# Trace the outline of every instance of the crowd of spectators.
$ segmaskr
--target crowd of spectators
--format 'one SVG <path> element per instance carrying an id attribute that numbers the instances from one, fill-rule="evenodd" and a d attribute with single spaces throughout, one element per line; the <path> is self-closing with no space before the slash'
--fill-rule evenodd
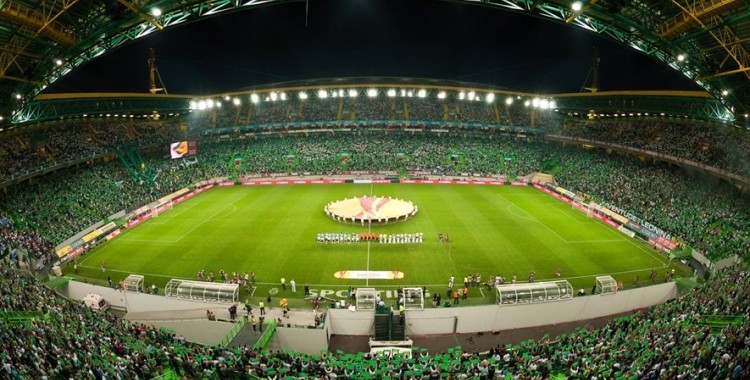
<path id="1" fill-rule="evenodd" d="M 7 178 L 41 170 L 45 168 L 72 161 L 89 158 L 109 152 L 114 152 L 117 147 L 129 144 L 144 146 L 168 142 L 181 132 L 176 122 L 132 121 L 114 121 L 110 119 L 94 119 L 90 120 L 75 120 L 56 122 L 27 128 L 19 132 L 5 132 L 0 140 L 0 182 Z"/>
<path id="2" fill-rule="evenodd" d="M 0 266 L 0 379 L 148 379 L 170 370 L 185 379 L 245 379 L 251 376 L 272 379 L 308 376 L 324 379 L 356 379 L 386 376 L 398 379 L 464 378 L 501 379 L 512 378 L 541 379 L 560 373 L 572 379 L 615 378 L 660 379 L 742 379 L 750 376 L 750 325 L 733 323 L 712 331 L 711 318 L 718 316 L 730 321 L 750 314 L 750 273 L 742 265 L 721 272 L 712 280 L 679 298 L 610 322 L 600 329 L 583 328 L 569 334 L 511 345 L 500 345 L 484 353 L 453 350 L 443 354 L 415 352 L 413 358 L 331 352 L 311 355 L 293 352 L 257 350 L 249 347 L 229 348 L 192 344 L 171 332 L 117 318 L 108 312 L 97 312 L 58 296 L 51 290 L 12 267 L 5 261 Z"/>
<path id="3" fill-rule="evenodd" d="M 623 145 L 666 154 L 724 169 L 750 178 L 750 133 L 722 125 L 713 125 L 706 122 L 688 120 L 668 121 L 657 119 L 639 118 L 630 120 L 570 120 L 550 126 L 549 131 L 570 136 Z"/>

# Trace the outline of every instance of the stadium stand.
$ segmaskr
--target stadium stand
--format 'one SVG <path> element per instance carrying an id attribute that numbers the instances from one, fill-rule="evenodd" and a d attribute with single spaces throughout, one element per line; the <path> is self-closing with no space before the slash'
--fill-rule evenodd
<path id="1" fill-rule="evenodd" d="M 405 379 L 460 378 L 503 379 L 511 378 L 542 379 L 554 375 L 573 379 L 612 378 L 682 379 L 704 378 L 740 380 L 750 375 L 749 351 L 750 325 L 725 321 L 743 321 L 750 312 L 750 272 L 740 266 L 721 272 L 711 281 L 680 298 L 612 321 L 600 329 L 583 328 L 569 334 L 513 345 L 498 346 L 487 352 L 463 352 L 459 347 L 440 354 L 417 350 L 413 358 L 377 356 L 366 353 L 321 352 L 320 356 L 294 352 L 258 350 L 248 347 L 229 348 L 191 344 L 171 332 L 125 321 L 107 312 L 96 312 L 58 296 L 54 292 L 14 268 L 6 260 L 0 269 L 0 379 L 148 379 L 167 372 L 178 378 L 203 379 L 289 378 L 354 379 L 384 378 Z"/>
<path id="2" fill-rule="evenodd" d="M 155 186 L 143 186 L 131 178 L 118 162 L 98 163 L 37 178 L 33 183 L 16 186 L 0 196 L 6 214 L 18 225 L 34 229 L 54 243 L 59 243 L 83 228 L 122 209 L 132 209 L 198 180 L 227 175 L 229 159 L 238 153 L 246 157 L 237 174 L 300 172 L 330 174 L 341 170 L 341 163 L 334 157 L 343 151 L 351 154 L 347 170 L 402 170 L 428 172 L 436 175 L 473 174 L 505 174 L 510 178 L 538 171 L 552 172 L 563 187 L 594 196 L 598 200 L 618 206 L 685 240 L 688 244 L 715 258 L 750 252 L 750 210 L 745 198 L 729 186 L 703 177 L 696 179 L 682 171 L 666 165 L 639 163 L 629 158 L 592 152 L 529 139 L 461 137 L 461 132 L 444 137 L 416 134 L 386 133 L 333 134 L 329 133 L 305 137 L 267 138 L 219 142 L 203 141 L 198 165 L 182 166 L 180 162 L 163 159 L 157 152 L 146 157 L 145 165 L 159 173 Z M 290 153 L 300 158 L 292 169 L 283 156 Z M 458 151 L 462 157 L 460 162 L 450 161 L 447 156 Z"/>

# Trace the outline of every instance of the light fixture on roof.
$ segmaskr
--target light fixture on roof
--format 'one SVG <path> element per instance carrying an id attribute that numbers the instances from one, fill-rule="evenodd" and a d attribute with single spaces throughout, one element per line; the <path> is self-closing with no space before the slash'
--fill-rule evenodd
<path id="1" fill-rule="evenodd" d="M 470 101 L 473 101 L 475 99 L 476 95 L 474 91 L 469 91 L 467 95 L 467 99 Z"/>
<path id="2" fill-rule="evenodd" d="M 524 102 L 524 106 L 527 107 L 529 107 L 531 103 L 529 102 L 531 101 L 527 100 Z"/>
<path id="3" fill-rule="evenodd" d="M 22 97 L 22 95 L 20 94 L 15 94 L 15 98 L 20 100 Z"/>
<path id="4" fill-rule="evenodd" d="M 490 103 L 494 102 L 495 98 L 495 97 L 494 93 L 488 93 L 485 99 L 486 103 Z"/>
<path id="5" fill-rule="evenodd" d="M 345 93 L 343 89 L 339 89 L 338 92 L 338 96 L 343 98 L 346 95 L 344 95 Z"/>
<path id="6" fill-rule="evenodd" d="M 61 66 L 63 63 L 64 62 L 60 59 L 56 59 L 55 62 L 55 63 L 57 66 Z"/>
<path id="7" fill-rule="evenodd" d="M 206 102 L 206 107 L 209 108 L 213 108 L 214 104 L 214 101 L 211 99 L 207 99 Z"/>
<path id="8" fill-rule="evenodd" d="M 252 103 L 255 104 L 259 103 L 260 99 L 260 98 L 257 94 L 253 93 L 250 97 Z"/>
<path id="9" fill-rule="evenodd" d="M 678 54 L 677 56 L 677 60 L 680 62 L 682 62 L 687 58 L 685 54 Z"/>
<path id="10" fill-rule="evenodd" d="M 460 91 L 458 95 L 458 99 L 460 100 L 464 100 L 466 95 L 465 95 L 464 91 Z"/>
<path id="11" fill-rule="evenodd" d="M 721 94 L 723 95 L 721 96 L 727 96 L 729 93 L 729 91 L 725 89 L 726 90 L 722 90 Z"/>
<path id="12" fill-rule="evenodd" d="M 358 96 L 358 91 L 355 89 L 349 89 L 348 91 L 348 95 L 350 98 L 354 98 Z"/>
<path id="13" fill-rule="evenodd" d="M 581 1 L 576 1 L 571 5 L 571 9 L 576 12 L 580 11 L 582 9 L 583 5 Z"/>
<path id="14" fill-rule="evenodd" d="M 427 94 L 425 89 L 420 89 L 417 94 L 418 97 L 421 98 L 425 98 Z"/>
<path id="15" fill-rule="evenodd" d="M 534 98 L 532 101 L 532 106 L 535 108 L 539 107 L 541 99 L 537 98 Z"/>
<path id="16" fill-rule="evenodd" d="M 155 7 L 151 9 L 151 15 L 155 17 L 160 17 L 162 14 L 161 8 Z"/>
<path id="17" fill-rule="evenodd" d="M 298 95 L 299 99 L 303 100 L 308 99 L 308 94 L 306 92 L 302 91 L 300 91 Z"/>
<path id="18" fill-rule="evenodd" d="M 285 92 L 281 92 L 279 96 L 280 96 L 280 99 L 285 101 L 286 99 L 287 101 L 287 96 Z"/>
<path id="19" fill-rule="evenodd" d="M 217 102 L 216 100 L 215 105 L 217 108 L 221 108 L 222 106 L 222 102 L 218 101 Z"/>
<path id="20" fill-rule="evenodd" d="M 512 104 L 514 100 L 513 101 L 513 97 L 509 96 L 505 99 L 505 103 L 506 105 L 510 105 Z"/>
<path id="21" fill-rule="evenodd" d="M 437 98 L 440 99 L 445 99 L 447 97 L 447 93 L 445 91 L 441 91 L 437 94 Z"/>
<path id="22" fill-rule="evenodd" d="M 241 104 L 241 100 L 238 98 L 236 97 L 232 99 L 233 104 L 236 106 L 242 105 Z"/>
<path id="23" fill-rule="evenodd" d="M 328 97 L 328 92 L 326 90 L 322 89 L 321 88 L 318 92 L 318 97 L 324 99 Z"/>
<path id="24" fill-rule="evenodd" d="M 278 93 L 274 92 L 272 92 L 268 95 L 270 95 L 270 100 L 275 102 L 278 98 Z"/>
<path id="25" fill-rule="evenodd" d="M 378 93 L 377 89 L 373 88 L 371 88 L 367 90 L 367 96 L 371 98 L 373 98 L 377 97 Z"/>
<path id="26" fill-rule="evenodd" d="M 387 92 L 387 96 L 390 97 L 395 97 L 396 95 L 396 90 L 394 89 L 389 89 Z"/>

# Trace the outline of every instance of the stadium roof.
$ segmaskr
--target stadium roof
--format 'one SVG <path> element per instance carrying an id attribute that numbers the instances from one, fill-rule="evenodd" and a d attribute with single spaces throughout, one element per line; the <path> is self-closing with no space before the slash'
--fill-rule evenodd
<path id="1" fill-rule="evenodd" d="M 578 27 L 616 41 L 657 59 L 695 81 L 737 115 L 750 111 L 750 6 L 746 0 L 637 0 L 586 0 L 579 2 L 568 0 L 453 0 L 457 3 L 478 4 L 491 8 L 529 14 L 552 21 Z M 186 0 L 140 1 L 120 0 L 116 3 L 104 3 L 94 0 L 0 0 L 0 115 L 7 116 L 27 104 L 49 85 L 76 68 L 111 50 L 163 29 L 208 17 L 264 5 L 295 2 L 299 0 Z M 573 11 L 573 3 L 579 3 L 581 10 Z"/>

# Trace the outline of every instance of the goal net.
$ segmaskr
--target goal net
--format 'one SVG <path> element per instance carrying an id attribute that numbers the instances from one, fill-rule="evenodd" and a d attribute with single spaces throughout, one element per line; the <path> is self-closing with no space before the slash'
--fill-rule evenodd
<path id="1" fill-rule="evenodd" d="M 159 215 L 165 211 L 171 210 L 173 206 L 173 202 L 171 200 L 166 202 L 165 203 L 152 205 L 150 208 L 152 217 L 158 217 Z"/>

